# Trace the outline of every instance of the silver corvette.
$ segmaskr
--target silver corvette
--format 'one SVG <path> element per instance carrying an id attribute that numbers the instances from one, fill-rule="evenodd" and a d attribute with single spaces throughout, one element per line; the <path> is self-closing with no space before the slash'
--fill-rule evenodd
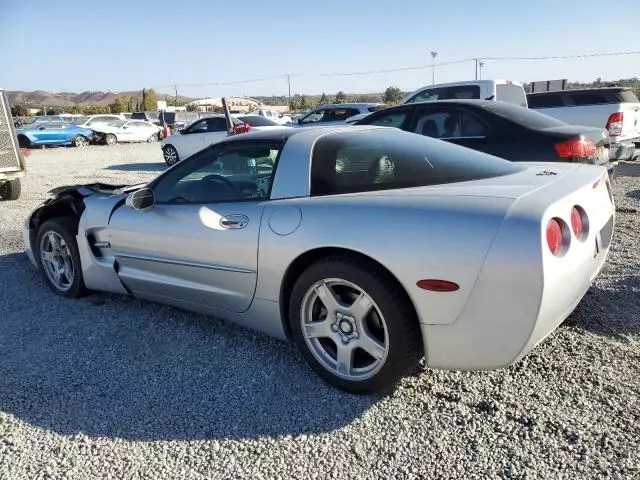
<path id="1" fill-rule="evenodd" d="M 390 128 L 353 126 L 274 130 L 230 136 L 171 167 L 148 184 L 132 186 L 93 184 L 59 188 L 26 219 L 24 234 L 28 255 L 56 294 L 75 298 L 90 290 L 120 293 L 214 315 L 295 343 L 313 369 L 331 384 L 348 391 L 371 392 L 389 388 L 423 357 L 430 368 L 473 370 L 502 368 L 518 361 L 558 326 L 576 307 L 605 262 L 614 229 L 614 207 L 608 174 L 604 167 L 562 163 L 514 163 L 441 141 Z"/>

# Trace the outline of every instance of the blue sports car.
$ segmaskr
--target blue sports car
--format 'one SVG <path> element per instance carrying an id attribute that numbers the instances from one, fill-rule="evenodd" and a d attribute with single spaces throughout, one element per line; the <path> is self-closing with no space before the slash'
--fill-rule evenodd
<path id="1" fill-rule="evenodd" d="M 27 148 L 33 146 L 49 145 L 53 146 L 72 145 L 78 147 L 82 147 L 86 146 L 92 141 L 93 133 L 91 129 L 86 128 L 82 128 L 70 123 L 56 122 L 52 122 L 44 124 L 38 124 L 31 126 L 27 126 L 16 130 L 20 148 Z"/>

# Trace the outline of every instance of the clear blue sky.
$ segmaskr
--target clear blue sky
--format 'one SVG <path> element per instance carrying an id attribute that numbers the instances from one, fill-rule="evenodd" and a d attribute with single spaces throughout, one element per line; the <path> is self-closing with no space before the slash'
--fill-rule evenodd
<path id="1" fill-rule="evenodd" d="M 432 82 L 430 69 L 360 76 L 336 77 L 317 75 L 321 73 L 376 70 L 431 64 L 430 51 L 439 52 L 435 63 L 475 57 L 510 57 L 564 55 L 640 50 L 639 0 L 620 0 L 612 4 L 596 0 L 567 1 L 551 0 L 516 1 L 500 0 L 397 1 L 361 0 L 184 1 L 112 0 L 102 2 L 87 0 L 4 0 L 0 22 L 0 50 L 3 54 L 0 87 L 13 90 L 83 91 L 87 90 L 120 91 L 179 84 L 179 94 L 199 96 L 287 94 L 286 72 L 292 73 L 292 93 L 375 92 L 393 84 L 407 91 Z M 573 80 L 613 79 L 640 76 L 640 55 L 565 60 L 525 61 L 486 61 L 482 78 L 506 78 L 526 81 L 561 78 Z M 474 79 L 474 63 L 436 67 L 436 82 Z M 237 81 L 278 75 L 277 79 L 237 85 L 187 86 L 193 84 Z M 158 90 L 172 92 L 169 87 Z"/>

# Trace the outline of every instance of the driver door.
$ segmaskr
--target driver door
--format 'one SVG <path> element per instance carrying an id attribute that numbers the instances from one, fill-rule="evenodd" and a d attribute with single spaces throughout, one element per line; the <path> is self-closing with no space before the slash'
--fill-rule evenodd
<path id="1" fill-rule="evenodd" d="M 118 265 L 118 273 L 124 285 L 134 293 L 149 295 L 159 301 L 167 297 L 237 312 L 248 310 L 253 299 L 257 278 L 258 239 L 262 214 L 274 170 L 264 167 L 275 163 L 263 160 L 275 159 L 281 147 L 280 143 L 244 142 L 240 145 L 227 144 L 212 147 L 198 153 L 164 174 L 151 184 L 155 202 L 150 211 L 142 211 L 123 205 L 114 212 L 109 223 L 110 243 Z"/>

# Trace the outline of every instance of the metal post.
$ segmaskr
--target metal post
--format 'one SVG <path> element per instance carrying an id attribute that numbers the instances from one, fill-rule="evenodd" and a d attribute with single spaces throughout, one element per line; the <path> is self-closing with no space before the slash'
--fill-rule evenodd
<path id="1" fill-rule="evenodd" d="M 475 66 L 475 80 L 478 80 L 478 59 L 476 58 L 474 58 Z"/>
<path id="2" fill-rule="evenodd" d="M 479 79 L 482 79 L 482 69 L 484 65 L 484 63 L 480 61 L 479 64 Z"/>
<path id="3" fill-rule="evenodd" d="M 435 64 L 434 64 L 436 56 L 437 56 L 437 52 L 433 52 L 432 50 L 431 54 L 432 60 L 432 84 L 435 84 Z"/>
<path id="4" fill-rule="evenodd" d="M 288 83 L 288 95 L 289 105 L 291 105 L 291 89 L 290 74 L 286 74 Z"/>

